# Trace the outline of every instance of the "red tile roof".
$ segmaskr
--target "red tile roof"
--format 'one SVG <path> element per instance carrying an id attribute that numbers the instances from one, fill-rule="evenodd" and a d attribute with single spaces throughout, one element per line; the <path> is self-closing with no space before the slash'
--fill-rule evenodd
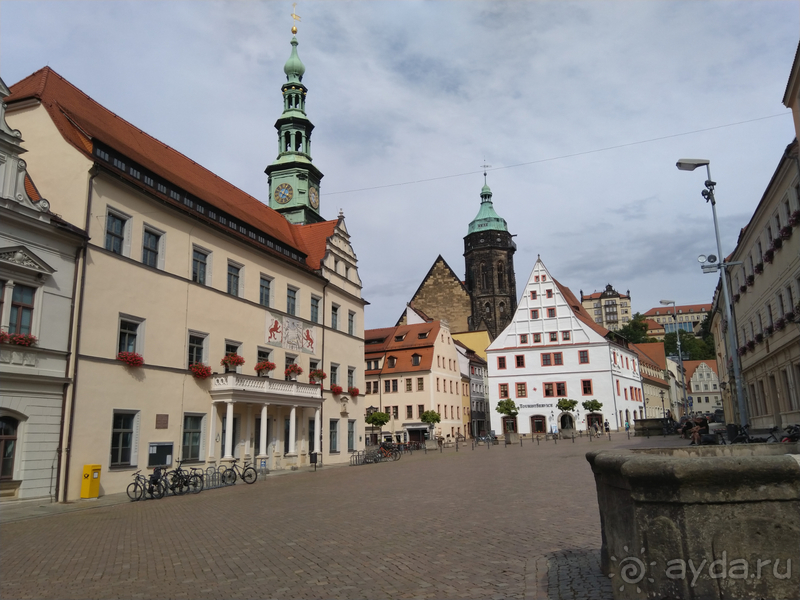
<path id="1" fill-rule="evenodd" d="M 324 244 L 320 243 L 320 237 L 325 234 L 325 224 L 331 232 L 337 221 L 303 226 L 292 225 L 282 215 L 167 145 L 154 138 L 99 104 L 50 68 L 45 67 L 10 87 L 12 94 L 4 100 L 9 106 L 21 101 L 35 99 L 40 101 L 64 139 L 91 160 L 94 140 L 103 143 L 200 199 L 255 227 L 277 240 L 306 254 L 308 267 L 317 269 L 324 254 Z M 303 231 L 307 226 L 315 229 L 309 233 Z"/>
<path id="2" fill-rule="evenodd" d="M 652 342 L 654 343 L 632 344 L 629 345 L 640 355 L 640 363 L 642 360 L 642 355 L 653 365 L 659 369 L 664 370 L 666 369 L 666 357 L 664 343 L 662 342 Z"/>
<path id="3" fill-rule="evenodd" d="M 591 294 L 583 294 L 583 301 L 590 300 L 600 299 L 600 297 L 606 292 L 595 292 Z M 629 295 L 625 294 L 619 293 L 619 298 L 623 299 L 630 299 Z M 612 295 L 614 296 L 609 297 L 616 297 L 616 295 Z"/>
<path id="4" fill-rule="evenodd" d="M 712 305 L 710 304 L 677 305 L 675 308 L 679 315 L 696 314 L 704 315 L 711 312 Z M 673 316 L 673 308 L 671 305 L 653 308 L 642 314 L 647 317 L 658 316 Z"/>
<path id="5" fill-rule="evenodd" d="M 385 328 L 365 330 L 365 358 L 377 359 L 383 356 L 394 356 L 398 361 L 393 369 L 388 366 L 388 361 L 384 360 L 380 373 L 385 374 L 430 370 L 432 366 L 433 352 L 435 343 L 440 331 L 440 321 Z M 411 356 L 418 353 L 421 357 L 419 366 L 413 366 Z M 427 334 L 423 339 L 418 336 Z M 373 369 L 370 373 L 378 373 Z"/>
<path id="6" fill-rule="evenodd" d="M 658 323 L 654 320 L 650 319 L 645 319 L 645 323 L 647 326 L 648 332 L 659 330 L 664 331 L 665 329 L 663 325 Z"/>

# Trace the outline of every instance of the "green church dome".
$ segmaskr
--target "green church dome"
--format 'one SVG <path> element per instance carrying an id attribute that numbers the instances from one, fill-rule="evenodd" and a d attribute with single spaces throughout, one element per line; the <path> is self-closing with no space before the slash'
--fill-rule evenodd
<path id="1" fill-rule="evenodd" d="M 291 41 L 292 49 L 291 54 L 284 67 L 284 71 L 287 76 L 287 80 L 291 82 L 294 81 L 300 82 L 305 71 L 305 67 L 299 57 L 297 51 L 298 41 L 296 37 L 293 37 Z"/>
<path id="2" fill-rule="evenodd" d="M 481 205 L 478 214 L 469 225 L 468 231 L 468 235 L 473 233 L 487 231 L 508 231 L 507 222 L 496 213 L 491 199 L 492 195 L 491 189 L 486 183 L 481 190 Z"/>

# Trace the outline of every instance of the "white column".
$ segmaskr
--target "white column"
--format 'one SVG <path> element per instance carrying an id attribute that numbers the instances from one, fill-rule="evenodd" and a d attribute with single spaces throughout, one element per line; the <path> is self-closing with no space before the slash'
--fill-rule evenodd
<path id="1" fill-rule="evenodd" d="M 226 423 L 225 442 L 224 454 L 223 459 L 232 459 L 233 457 L 232 453 L 233 441 L 233 401 L 227 401 Z"/>
<path id="2" fill-rule="evenodd" d="M 252 460 L 252 450 L 253 450 L 251 442 L 252 437 L 253 417 L 252 405 L 247 403 L 246 418 L 245 441 L 244 458 L 246 460 Z"/>
<path id="3" fill-rule="evenodd" d="M 318 406 L 315 410 L 314 421 L 314 429 L 313 452 L 320 453 L 319 442 L 321 435 L 321 410 Z"/>
<path id="4" fill-rule="evenodd" d="M 208 431 L 209 433 L 207 451 L 207 462 L 211 463 L 215 462 L 216 424 L 218 415 L 217 404 L 212 402 L 210 414 L 209 415 Z"/>
<path id="5" fill-rule="evenodd" d="M 292 406 L 290 414 L 289 442 L 289 454 L 291 455 L 296 454 L 296 440 L 295 442 L 296 434 L 296 406 Z"/>
<path id="6" fill-rule="evenodd" d="M 260 451 L 259 457 L 262 458 L 267 456 L 267 424 L 268 426 L 267 418 L 268 404 L 264 404 L 261 409 L 260 436 Z"/>

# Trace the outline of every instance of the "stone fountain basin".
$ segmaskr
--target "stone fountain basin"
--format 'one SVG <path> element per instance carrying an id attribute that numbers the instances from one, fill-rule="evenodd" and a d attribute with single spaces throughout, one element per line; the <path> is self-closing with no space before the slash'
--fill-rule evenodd
<path id="1" fill-rule="evenodd" d="M 586 454 L 595 476 L 602 531 L 601 567 L 611 577 L 615 598 L 704 599 L 799 599 L 800 593 L 800 448 L 798 444 L 754 444 L 746 445 L 635 449 L 590 452 Z"/>

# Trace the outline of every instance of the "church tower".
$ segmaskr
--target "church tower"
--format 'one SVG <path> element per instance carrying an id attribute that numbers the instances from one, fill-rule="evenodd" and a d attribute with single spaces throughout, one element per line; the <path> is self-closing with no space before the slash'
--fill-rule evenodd
<path id="1" fill-rule="evenodd" d="M 284 67 L 287 80 L 281 87 L 284 103 L 283 112 L 275 124 L 278 135 L 278 155 L 275 161 L 266 168 L 270 193 L 269 206 L 282 214 L 291 224 L 310 224 L 324 221 L 319 212 L 320 200 L 319 187 L 323 174 L 312 164 L 311 151 L 311 134 L 314 127 L 306 115 L 305 108 L 307 89 L 302 82 L 305 68 L 297 53 L 298 40 L 294 35 L 291 41 L 292 49 L 291 54 Z M 296 34 L 298 28 L 292 27 L 292 33 Z"/>
<path id="2" fill-rule="evenodd" d="M 466 269 L 466 284 L 472 305 L 472 314 L 469 321 L 470 330 L 488 330 L 492 340 L 496 338 L 512 320 L 516 309 L 517 296 L 513 258 L 516 248 L 512 235 L 508 232 L 507 223 L 495 212 L 492 201 L 492 193 L 486 182 L 486 173 L 484 173 L 485 183 L 481 191 L 481 204 L 478 214 L 470 224 L 464 240 L 464 253 Z"/>

